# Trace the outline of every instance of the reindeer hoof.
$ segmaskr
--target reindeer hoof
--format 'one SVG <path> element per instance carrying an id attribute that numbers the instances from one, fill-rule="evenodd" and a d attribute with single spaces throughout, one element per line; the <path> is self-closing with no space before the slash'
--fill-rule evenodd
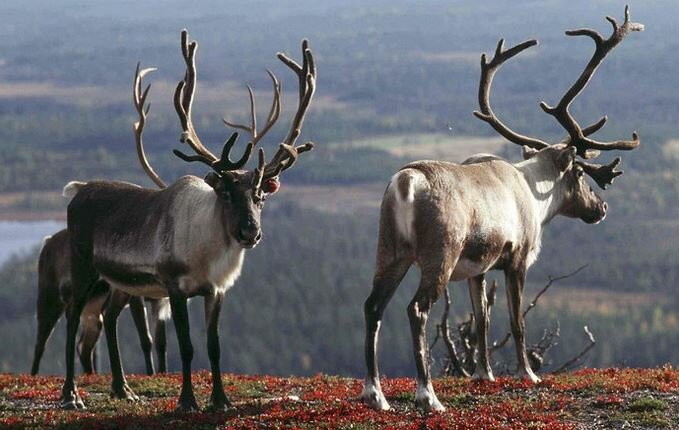
<path id="1" fill-rule="evenodd" d="M 531 383 L 536 384 L 541 382 L 541 380 L 532 370 L 526 369 L 519 369 L 521 370 L 517 371 L 516 378 L 519 379 L 526 379 L 531 382 Z"/>
<path id="2" fill-rule="evenodd" d="M 180 398 L 175 409 L 176 412 L 197 412 L 199 409 L 194 396 L 188 396 L 184 398 L 180 397 Z"/>
<path id="3" fill-rule="evenodd" d="M 382 391 L 373 384 L 369 382 L 366 382 L 364 388 L 360 397 L 361 401 L 365 403 L 369 407 L 376 410 L 386 411 L 390 409 L 390 406 L 383 394 Z"/>
<path id="4" fill-rule="evenodd" d="M 216 396 L 212 395 L 206 410 L 213 411 L 226 411 L 232 407 L 232 405 L 228 398 L 224 394 Z"/>
<path id="5" fill-rule="evenodd" d="M 63 393 L 62 398 L 61 409 L 68 410 L 81 410 L 86 409 L 84 403 L 81 398 L 76 389 L 72 391 Z"/>
<path id="6" fill-rule="evenodd" d="M 415 407 L 420 410 L 424 412 L 444 412 L 446 409 L 440 402 L 435 394 L 430 384 L 427 388 L 422 388 L 418 386 L 415 398 Z"/>
<path id="7" fill-rule="evenodd" d="M 127 384 L 117 387 L 112 386 L 111 391 L 111 398 L 116 399 L 127 400 L 132 402 L 136 402 L 140 400 L 139 398 Z"/>
<path id="8" fill-rule="evenodd" d="M 417 399 L 416 397 L 415 402 L 415 407 L 420 410 L 424 412 L 445 412 L 446 408 L 441 404 L 437 398 L 431 399 L 427 398 L 423 398 Z"/>
<path id="9" fill-rule="evenodd" d="M 474 373 L 471 378 L 474 381 L 485 381 L 494 382 L 495 380 L 492 370 L 489 369 L 484 371 L 485 370 L 476 369 Z"/>

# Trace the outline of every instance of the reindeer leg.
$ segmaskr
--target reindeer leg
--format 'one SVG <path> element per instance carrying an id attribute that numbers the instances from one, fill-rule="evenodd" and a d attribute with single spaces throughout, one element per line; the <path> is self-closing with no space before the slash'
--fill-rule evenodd
<path id="1" fill-rule="evenodd" d="M 212 391 L 210 399 L 209 409 L 224 410 L 232 406 L 224 392 L 220 367 L 219 323 L 219 318 L 224 296 L 223 293 L 214 293 L 205 297 L 205 315 L 207 331 L 207 346 L 212 376 Z"/>
<path id="2" fill-rule="evenodd" d="M 158 362 L 158 373 L 167 373 L 167 358 L 166 347 L 167 343 L 166 338 L 166 324 L 164 320 L 158 320 L 156 324 L 154 334 L 155 334 L 156 354 Z"/>
<path id="3" fill-rule="evenodd" d="M 41 359 L 45 349 L 45 345 L 51 334 L 58 320 L 64 311 L 64 306 L 59 296 L 58 288 L 56 286 L 52 287 L 47 285 L 39 285 L 37 305 L 37 317 L 38 321 L 37 334 L 33 361 L 31 369 L 31 375 L 37 375 Z"/>
<path id="4" fill-rule="evenodd" d="M 523 290 L 525 279 L 525 269 L 516 270 L 510 269 L 505 271 L 506 283 L 506 290 L 510 319 L 512 333 L 516 347 L 517 357 L 517 369 L 516 376 L 519 378 L 526 378 L 535 383 L 540 382 L 540 378 L 535 375 L 530 366 L 527 358 L 525 340 L 525 325 L 521 303 Z"/>
<path id="5" fill-rule="evenodd" d="M 415 399 L 416 407 L 426 411 L 445 411 L 444 406 L 440 403 L 435 394 L 432 385 L 429 364 L 429 349 L 426 334 L 426 325 L 429 311 L 448 284 L 450 277 L 450 271 L 441 263 L 436 263 L 422 268 L 422 275 L 418 289 L 408 308 L 417 372 L 417 387 Z"/>
<path id="6" fill-rule="evenodd" d="M 77 346 L 77 350 L 84 372 L 88 374 L 96 373 L 94 362 L 94 354 L 96 347 L 103 325 L 102 312 L 107 302 L 110 290 L 107 283 L 102 281 L 98 281 L 92 291 L 88 296 L 86 303 L 81 313 L 80 321 L 82 326 L 81 333 Z"/>
<path id="7" fill-rule="evenodd" d="M 82 292 L 78 293 L 78 289 L 74 289 L 73 296 L 70 306 L 67 307 L 67 336 L 65 352 L 66 368 L 66 375 L 62 391 L 61 402 L 61 408 L 69 410 L 76 409 L 85 409 L 84 403 L 78 392 L 75 380 L 75 372 L 74 367 L 76 343 L 76 339 L 80 318 L 80 314 L 85 303 L 87 295 Z"/>
<path id="8" fill-rule="evenodd" d="M 167 342 L 165 332 L 165 320 L 158 320 L 156 323 L 156 328 L 155 332 L 156 338 L 156 355 L 158 358 L 158 372 L 163 373 L 167 373 Z"/>
<path id="9" fill-rule="evenodd" d="M 144 305 L 143 298 L 136 296 L 129 298 L 129 306 L 138 334 L 145 361 L 146 371 L 147 375 L 152 375 L 155 373 L 152 355 L 152 340 L 147 319 L 146 309 Z"/>
<path id="10" fill-rule="evenodd" d="M 114 290 L 111 294 L 110 299 L 105 311 L 104 320 L 104 325 L 109 353 L 109 357 L 112 377 L 111 390 L 111 398 L 124 399 L 131 401 L 139 401 L 138 397 L 128 385 L 123 370 L 118 346 L 117 331 L 117 321 L 120 313 L 128 303 L 130 296 L 124 293 L 119 293 Z"/>
<path id="11" fill-rule="evenodd" d="M 474 315 L 477 343 L 475 350 L 475 362 L 476 360 L 475 370 L 472 379 L 477 380 L 485 380 L 494 381 L 493 373 L 489 363 L 488 342 L 488 328 L 489 324 L 488 303 L 486 291 L 485 273 L 468 280 L 469 289 Z"/>
<path id="12" fill-rule="evenodd" d="M 366 326 L 365 345 L 365 357 L 367 369 L 367 375 L 364 382 L 364 386 L 361 396 L 361 400 L 373 409 L 382 410 L 389 410 L 390 406 L 385 398 L 380 385 L 378 363 L 378 346 L 379 330 L 383 314 L 385 309 L 411 264 L 411 259 L 402 258 L 385 265 L 378 265 L 373 281 L 373 288 L 364 305 L 364 313 Z"/>
<path id="13" fill-rule="evenodd" d="M 179 346 L 182 363 L 182 387 L 177 406 L 177 410 L 182 411 L 198 411 L 198 406 L 194 394 L 191 379 L 191 363 L 193 356 L 193 349 L 190 337 L 190 328 L 187 307 L 187 298 L 181 290 L 176 285 L 171 287 L 169 292 L 171 309 Z"/>
<path id="14" fill-rule="evenodd" d="M 92 374 L 96 373 L 94 365 L 94 351 L 101 332 L 103 324 L 102 317 L 98 310 L 95 314 L 88 312 L 88 302 L 85 307 L 81 316 L 81 323 L 82 327 L 81 332 L 77 346 L 77 350 L 84 373 L 88 374 Z"/>
<path id="15" fill-rule="evenodd" d="M 161 306 L 167 305 L 160 301 L 166 299 L 156 299 L 151 301 L 152 317 L 154 329 L 154 337 L 156 352 L 158 363 L 158 373 L 167 373 L 166 358 L 166 323 L 161 317 Z"/>

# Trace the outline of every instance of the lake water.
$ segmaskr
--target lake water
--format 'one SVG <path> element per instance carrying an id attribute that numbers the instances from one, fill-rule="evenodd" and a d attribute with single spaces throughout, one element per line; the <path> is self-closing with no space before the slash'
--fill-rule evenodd
<path id="1" fill-rule="evenodd" d="M 30 251 L 35 247 L 40 245 L 44 237 L 55 233 L 61 229 L 65 228 L 65 222 L 61 221 L 0 221 L 0 267 L 13 255 L 25 253 Z"/>

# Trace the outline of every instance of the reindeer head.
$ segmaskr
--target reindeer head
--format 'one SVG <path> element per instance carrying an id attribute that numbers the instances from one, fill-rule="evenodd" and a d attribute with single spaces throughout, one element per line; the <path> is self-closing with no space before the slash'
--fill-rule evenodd
<path id="1" fill-rule="evenodd" d="M 481 59 L 481 76 L 479 88 L 479 99 L 480 111 L 475 111 L 474 115 L 492 126 L 497 132 L 510 141 L 524 147 L 524 158 L 539 157 L 549 157 L 558 172 L 556 185 L 562 193 L 564 203 L 559 212 L 566 216 L 579 218 L 588 223 L 600 222 L 606 215 L 607 205 L 591 188 L 584 179 L 584 174 L 589 175 L 603 190 L 624 172 L 615 170 L 622 158 L 618 157 L 606 166 L 583 161 L 598 156 L 601 151 L 614 150 L 631 150 L 639 147 L 640 141 L 636 132 L 632 133 L 632 139 L 609 142 L 602 142 L 587 137 L 600 129 L 607 120 L 605 116 L 589 127 L 581 128 L 569 111 L 570 105 L 585 87 L 602 61 L 631 31 L 643 31 L 644 26 L 630 21 L 629 8 L 625 7 L 625 20 L 621 26 L 611 17 L 606 17 L 613 27 L 613 32 L 607 40 L 597 32 L 590 29 L 578 29 L 565 32 L 569 36 L 586 36 L 592 38 L 595 44 L 595 51 L 585 68 L 574 84 L 569 88 L 555 107 L 548 106 L 544 101 L 539 104 L 544 112 L 554 117 L 569 134 L 562 142 L 553 145 L 541 140 L 516 133 L 500 121 L 495 115 L 490 105 L 490 89 L 494 75 L 504 62 L 530 47 L 537 45 L 537 40 L 530 40 L 503 51 L 504 40 L 499 40 L 494 57 L 488 62 L 485 53 Z"/>
<path id="2" fill-rule="evenodd" d="M 257 130 L 254 90 L 248 85 L 251 122 L 249 126 L 223 121 L 226 125 L 249 132 L 251 137 L 241 158 L 235 162 L 230 159 L 229 155 L 238 138 L 238 133 L 234 132 L 224 144 L 220 159 L 211 153 L 200 141 L 192 124 L 191 111 L 196 82 L 195 52 L 197 48 L 197 41 L 188 42 L 188 32 L 183 30 L 181 36 L 182 53 L 187 67 L 184 79 L 179 82 L 175 92 L 174 103 L 183 131 L 180 140 L 190 146 L 197 153 L 191 156 L 174 149 L 175 155 L 187 162 L 201 162 L 213 168 L 204 180 L 212 187 L 218 198 L 227 235 L 239 242 L 244 248 L 252 248 L 262 239 L 261 212 L 267 197 L 278 189 L 280 173 L 293 166 L 299 155 L 313 149 L 313 143 L 309 142 L 295 147 L 307 111 L 315 91 L 316 69 L 313 57 L 306 40 L 302 41 L 303 61 L 301 66 L 283 54 L 278 52 L 278 58 L 295 72 L 299 81 L 299 104 L 289 132 L 270 161 L 266 162 L 263 148 L 258 148 L 258 166 L 251 170 L 243 170 L 257 144 L 277 121 L 281 108 L 281 85 L 275 75 L 267 70 L 273 84 L 274 97 L 265 125 L 261 130 Z"/>
<path id="3" fill-rule="evenodd" d="M 561 215 L 573 218 L 578 218 L 589 224 L 598 223 L 605 218 L 608 205 L 592 188 L 585 179 L 585 171 L 576 159 L 576 147 L 561 144 L 547 146 L 541 150 L 536 150 L 524 147 L 524 159 L 530 159 L 534 157 L 543 159 L 542 166 L 549 166 L 551 171 L 550 177 L 554 178 L 554 190 L 562 203 L 558 212 Z"/>

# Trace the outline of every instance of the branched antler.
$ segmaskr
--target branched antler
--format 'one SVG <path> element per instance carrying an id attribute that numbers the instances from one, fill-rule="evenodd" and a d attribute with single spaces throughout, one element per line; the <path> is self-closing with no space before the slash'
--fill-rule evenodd
<path id="1" fill-rule="evenodd" d="M 299 99 L 298 106 L 286 138 L 280 143 L 277 151 L 269 163 L 264 162 L 264 151 L 260 147 L 258 168 L 256 170 L 257 179 L 253 186 L 253 191 L 257 197 L 262 195 L 261 185 L 262 181 L 279 176 L 281 172 L 293 166 L 299 155 L 314 148 L 313 142 L 308 142 L 299 146 L 294 145 L 300 134 L 304 119 L 314 94 L 316 86 L 316 65 L 307 40 L 302 40 L 302 65 L 280 52 L 276 56 L 297 75 L 299 84 Z M 281 109 L 281 83 L 271 71 L 267 70 L 273 84 L 274 95 L 272 103 L 267 119 L 266 124 L 261 131 L 257 131 L 257 121 L 255 96 L 252 87 L 247 86 L 250 102 L 250 126 L 223 120 L 226 125 L 248 132 L 251 136 L 251 140 L 248 144 L 248 150 L 254 148 L 261 139 L 272 127 L 278 119 Z"/>
<path id="2" fill-rule="evenodd" d="M 625 7 L 625 21 L 620 25 L 613 17 L 606 17 L 613 27 L 613 31 L 610 37 L 606 39 L 593 29 L 581 29 L 566 31 L 568 36 L 587 36 L 595 42 L 595 51 L 585 68 L 574 84 L 566 92 L 556 106 L 550 107 L 544 102 L 540 103 L 541 108 L 556 119 L 568 133 L 568 137 L 560 143 L 575 146 L 578 155 L 584 159 L 590 159 L 599 155 L 600 151 L 615 150 L 633 150 L 639 146 L 640 140 L 637 133 L 633 131 L 631 140 L 620 140 L 609 142 L 601 142 L 588 137 L 602 128 L 607 120 L 606 116 L 588 127 L 581 128 L 569 110 L 570 105 L 585 87 L 605 57 L 631 32 L 644 30 L 644 25 L 630 21 L 629 7 Z M 504 62 L 538 43 L 534 40 L 529 40 L 504 51 L 502 38 L 498 43 L 494 57 L 488 62 L 484 53 L 481 58 L 481 76 L 479 88 L 479 101 L 480 111 L 475 111 L 474 115 L 489 124 L 501 135 L 511 142 L 539 150 L 550 145 L 547 142 L 517 133 L 510 129 L 496 117 L 490 105 L 490 90 L 494 75 Z M 613 170 L 619 164 L 619 160 L 606 165 L 593 164 L 582 161 L 577 162 L 588 175 L 592 177 L 601 188 L 605 189 L 622 171 Z"/>
<path id="3" fill-rule="evenodd" d="M 269 163 L 267 163 L 264 175 L 264 179 L 278 176 L 281 172 L 288 169 L 294 165 L 299 155 L 305 152 L 312 150 L 314 145 L 311 141 L 299 146 L 295 146 L 295 143 L 300 134 L 304 119 L 316 89 L 316 85 L 317 71 L 314 59 L 307 40 L 302 40 L 302 55 L 303 59 L 301 67 L 297 62 L 282 53 L 278 53 L 277 57 L 293 71 L 297 75 L 299 84 L 299 98 L 297 110 L 292 122 L 291 127 L 287 136 L 281 144 Z"/>
<path id="4" fill-rule="evenodd" d="M 581 29 L 566 31 L 568 36 L 588 36 L 595 42 L 595 51 L 579 77 L 564 95 L 555 107 L 550 107 L 544 102 L 540 103 L 541 108 L 547 113 L 551 115 L 568 131 L 570 139 L 568 143 L 576 147 L 578 155 L 586 159 L 595 157 L 597 153 L 590 150 L 632 150 L 639 146 L 640 141 L 637 133 L 633 132 L 631 140 L 621 140 L 610 142 L 602 142 L 588 138 L 569 111 L 570 104 L 585 87 L 605 57 L 632 31 L 644 31 L 644 25 L 631 22 L 629 15 L 629 6 L 625 7 L 625 21 L 621 26 L 611 17 L 605 17 L 613 25 L 613 32 L 609 38 L 605 39 L 597 31 L 590 29 Z"/>
<path id="5" fill-rule="evenodd" d="M 246 164 L 250 157 L 254 146 L 252 142 L 248 143 L 244 153 L 238 161 L 231 161 L 229 155 L 238 138 L 238 133 L 233 133 L 229 139 L 224 143 L 220 159 L 218 158 L 203 145 L 196 132 L 192 120 L 192 107 L 196 86 L 196 72 L 195 55 L 197 48 L 197 41 L 189 41 L 188 31 L 184 29 L 181 33 L 181 47 L 182 55 L 186 64 L 186 70 L 184 78 L 177 85 L 174 96 L 174 103 L 182 128 L 181 142 L 187 143 L 197 155 L 187 155 L 176 149 L 172 152 L 186 162 L 200 162 L 213 168 L 218 174 L 226 171 L 240 169 Z"/>
<path id="6" fill-rule="evenodd" d="M 499 120 L 494 113 L 490 104 L 490 92 L 494 75 L 499 69 L 503 63 L 527 49 L 538 44 L 537 40 L 528 40 L 503 52 L 504 43 L 504 39 L 500 39 L 493 57 L 489 63 L 484 52 L 481 57 L 481 74 L 478 97 L 480 110 L 472 113 L 478 118 L 486 122 L 505 138 L 514 143 L 527 146 L 536 149 L 541 149 L 550 145 L 546 142 L 520 134 L 512 130 Z"/>
<path id="7" fill-rule="evenodd" d="M 615 178 L 623 174 L 623 170 L 617 171 L 614 169 L 621 163 L 621 157 L 616 157 L 610 164 L 604 165 L 590 163 L 578 160 L 576 163 L 581 166 L 588 175 L 593 178 L 600 188 L 605 189 L 611 184 Z"/>
<path id="8" fill-rule="evenodd" d="M 266 70 L 272 81 L 274 94 L 272 104 L 264 127 L 259 132 L 257 129 L 256 106 L 254 91 L 250 85 L 247 85 L 248 92 L 250 103 L 250 110 L 251 124 L 248 126 L 228 121 L 223 119 L 224 124 L 228 126 L 246 131 L 251 135 L 251 143 L 254 148 L 260 140 L 261 140 L 277 121 L 281 110 L 281 87 L 280 83 L 274 74 L 270 71 Z"/>
<path id="9" fill-rule="evenodd" d="M 142 90 L 144 76 L 158 69 L 152 68 L 141 69 L 141 63 L 139 62 L 136 68 L 133 84 L 133 101 L 139 117 L 139 120 L 133 124 L 137 152 L 140 163 L 151 180 L 160 188 L 165 188 L 166 185 L 150 165 L 144 151 L 143 140 L 143 131 L 150 108 L 150 103 L 145 105 L 147 97 L 151 87 L 151 83 Z"/>

